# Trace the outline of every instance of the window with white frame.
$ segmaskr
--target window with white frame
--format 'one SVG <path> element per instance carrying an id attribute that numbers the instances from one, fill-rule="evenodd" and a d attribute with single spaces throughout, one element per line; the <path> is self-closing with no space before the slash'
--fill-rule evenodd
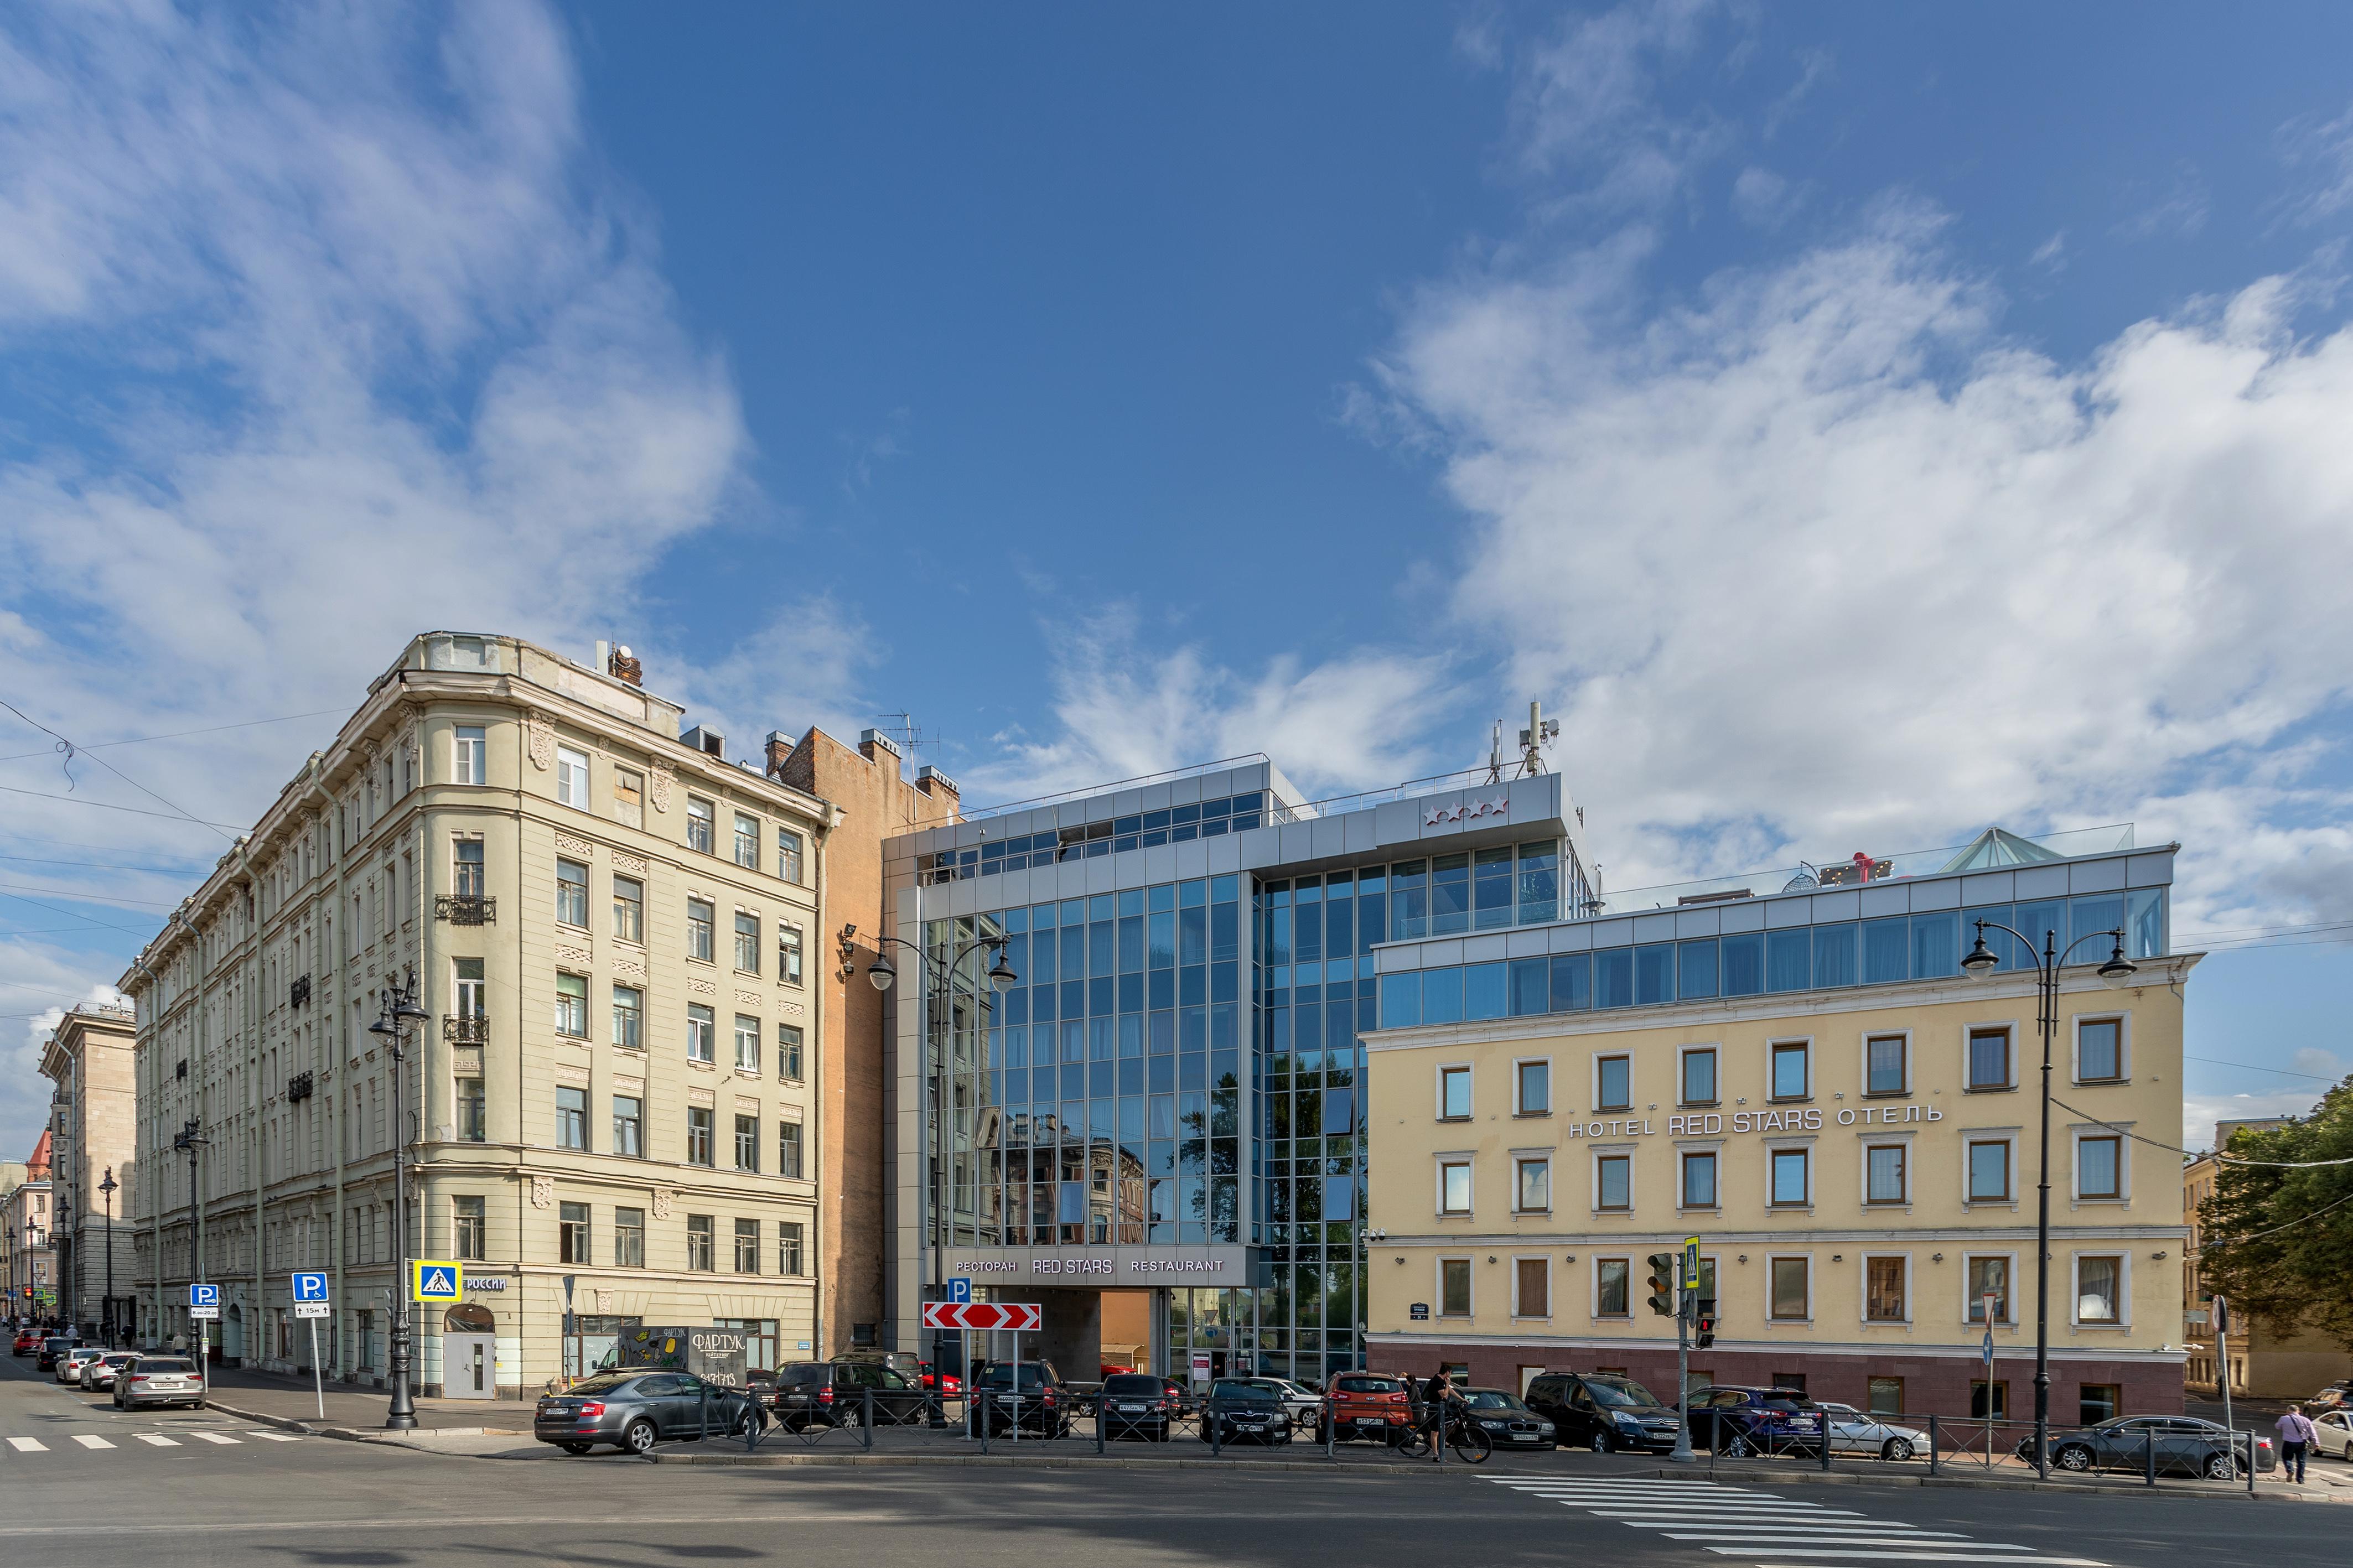
<path id="1" fill-rule="evenodd" d="M 1631 1155 L 1620 1153 L 1597 1154 L 1594 1163 L 1594 1208 L 1604 1211 L 1624 1211 L 1631 1208 Z"/>
<path id="2" fill-rule="evenodd" d="M 1468 1121 L 1472 1114 L 1472 1077 L 1471 1068 L 1466 1066 L 1441 1067 L 1439 1071 L 1438 1118 L 1443 1121 Z"/>
<path id="3" fill-rule="evenodd" d="M 710 800 L 690 795 L 687 805 L 687 831 L 689 847 L 703 853 L 713 853 L 715 835 L 715 808 Z"/>
<path id="4" fill-rule="evenodd" d="M 1523 1116 L 1542 1116 L 1550 1113 L 1549 1071 L 1551 1063 L 1548 1058 L 1517 1060 L 1514 1065 L 1514 1113 Z"/>
<path id="5" fill-rule="evenodd" d="M 1769 1204 L 1778 1207 L 1803 1206 L 1810 1201 L 1810 1149 L 1802 1148 L 1774 1148 L 1768 1152 L 1770 1178 Z"/>
<path id="6" fill-rule="evenodd" d="M 556 863 L 555 889 L 556 892 L 554 918 L 559 925 L 585 929 L 588 922 L 588 868 L 585 863 L 559 858 Z"/>
<path id="7" fill-rule="evenodd" d="M 1683 1208 L 1713 1209 L 1718 1205 L 1717 1153 L 1713 1150 L 1684 1151 L 1680 1154 L 1681 1204 Z"/>
<path id="8" fill-rule="evenodd" d="M 2113 1325 L 2120 1322 L 2125 1259 L 2121 1255 L 2079 1255 L 2074 1258 L 2076 1320 L 2079 1323 Z"/>
<path id="9" fill-rule="evenodd" d="M 486 784 L 486 727 L 459 725 L 453 730 L 452 781 L 459 784 Z"/>
<path id="10" fill-rule="evenodd" d="M 789 883 L 799 884 L 804 880 L 804 848 L 801 835 L 780 825 L 776 829 L 777 876 Z"/>
<path id="11" fill-rule="evenodd" d="M 587 980 L 583 976 L 559 973 L 555 978 L 554 1029 L 557 1034 L 568 1037 L 585 1038 L 586 1035 Z"/>
<path id="12" fill-rule="evenodd" d="M 1908 1037 L 1902 1034 L 1868 1036 L 1864 1044 L 1865 1092 L 1867 1096 L 1901 1096 L 1908 1093 Z"/>
<path id="13" fill-rule="evenodd" d="M 714 1059 L 714 1039 L 715 1019 L 712 1008 L 700 1004 L 689 1004 L 687 1010 L 686 1058 L 692 1062 L 712 1063 Z"/>
<path id="14" fill-rule="evenodd" d="M 740 972 L 757 974 L 759 967 L 758 958 L 760 922 L 757 915 L 738 910 L 734 915 L 733 940 L 733 967 Z"/>
<path id="15" fill-rule="evenodd" d="M 586 754 L 568 747 L 558 746 L 556 756 L 556 796 L 559 803 L 581 810 L 589 809 L 589 763 Z"/>
<path id="16" fill-rule="evenodd" d="M 453 893 L 457 898 L 479 900 L 484 897 L 486 889 L 483 839 L 478 835 L 459 837 L 453 842 Z"/>
<path id="17" fill-rule="evenodd" d="M 1908 1202 L 1908 1147 L 1901 1142 L 1868 1145 L 1864 1152 L 1865 1172 L 1865 1200 L 1867 1204 L 1895 1205 Z"/>
<path id="18" fill-rule="evenodd" d="M 712 961 L 714 954 L 715 932 L 715 909 L 712 903 L 705 900 L 690 899 L 687 905 L 688 923 L 687 958 L 707 962 Z"/>
<path id="19" fill-rule="evenodd" d="M 1715 1047 L 1686 1047 L 1681 1054 L 1679 1065 L 1678 1100 L 1684 1107 L 1712 1106 L 1718 1102 L 1717 1072 L 1717 1052 Z"/>
<path id="20" fill-rule="evenodd" d="M 759 1070 L 762 1027 L 760 1019 L 750 1016 L 735 1015 L 733 1026 L 735 1053 L 735 1068 L 739 1073 L 756 1074 Z"/>
<path id="21" fill-rule="evenodd" d="M 2078 1019 L 2076 1026 L 2076 1081 L 2083 1084 L 2120 1081 L 2126 1075 L 2124 1049 L 2124 1023 L 2121 1017 Z"/>
<path id="22" fill-rule="evenodd" d="M 1776 1100 L 1803 1100 L 1810 1097 L 1810 1047 L 1807 1042 L 1778 1042 L 1770 1047 L 1770 1064 L 1769 1098 Z"/>
<path id="23" fill-rule="evenodd" d="M 1768 1310 L 1770 1318 L 1777 1321 L 1801 1321 L 1810 1317 L 1810 1259 L 1804 1257 L 1776 1257 L 1768 1260 L 1769 1290 Z"/>
<path id="24" fill-rule="evenodd" d="M 804 975 L 804 942 L 802 930 L 797 925 L 780 923 L 778 927 L 778 980 L 791 985 L 802 985 Z"/>
<path id="25" fill-rule="evenodd" d="M 2008 1138 L 1971 1138 L 1968 1143 L 1968 1194 L 1969 1202 L 2006 1202 L 2011 1200 L 2011 1142 Z"/>
<path id="26" fill-rule="evenodd" d="M 1445 1159 L 1439 1163 L 1440 1212 L 1444 1215 L 1470 1215 L 1472 1205 L 1472 1164 L 1469 1159 Z"/>
<path id="27" fill-rule="evenodd" d="M 804 1075 L 803 1060 L 804 1042 L 803 1031 L 799 1026 L 779 1024 L 776 1046 L 776 1066 L 779 1078 L 788 1082 L 800 1082 Z"/>
<path id="28" fill-rule="evenodd" d="M 642 943 L 644 891 L 642 883 L 635 879 L 616 875 L 612 880 L 613 913 L 613 934 L 616 939 L 632 943 Z"/>
<path id="29" fill-rule="evenodd" d="M 735 813 L 733 820 L 733 851 L 736 863 L 747 868 L 758 869 L 760 863 L 760 825 L 757 818 L 743 813 Z"/>
<path id="30" fill-rule="evenodd" d="M 1515 1159 L 1515 1208 L 1518 1213 L 1534 1214 L 1548 1212 L 1551 1206 L 1550 1176 L 1550 1162 L 1547 1156 L 1520 1156 Z"/>
<path id="31" fill-rule="evenodd" d="M 2116 1199 L 2123 1196 L 2123 1139 L 2116 1134 L 2081 1134 L 2075 1139 L 2076 1195 L 2079 1199 Z"/>
<path id="32" fill-rule="evenodd" d="M 642 1049 L 642 992 L 637 988 L 617 984 L 612 987 L 612 1045 L 628 1049 Z"/>
<path id="33" fill-rule="evenodd" d="M 1549 1258 L 1543 1257 L 1514 1258 L 1514 1314 L 1525 1318 L 1548 1318 L 1550 1314 L 1549 1286 Z"/>

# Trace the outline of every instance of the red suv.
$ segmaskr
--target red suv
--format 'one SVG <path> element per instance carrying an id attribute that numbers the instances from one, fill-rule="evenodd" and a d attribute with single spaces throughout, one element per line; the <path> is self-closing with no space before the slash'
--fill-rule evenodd
<path id="1" fill-rule="evenodd" d="M 1357 1437 L 1385 1443 L 1411 1425 L 1411 1404 L 1406 1382 L 1398 1376 L 1357 1371 L 1335 1373 L 1328 1381 L 1323 1418 L 1317 1435 L 1319 1440 L 1346 1440 Z"/>

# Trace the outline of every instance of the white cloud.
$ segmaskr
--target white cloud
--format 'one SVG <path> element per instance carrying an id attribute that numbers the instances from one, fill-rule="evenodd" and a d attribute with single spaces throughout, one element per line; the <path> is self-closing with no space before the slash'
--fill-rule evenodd
<path id="1" fill-rule="evenodd" d="M 967 801 L 984 805 L 1164 771 L 1204 761 L 1264 751 L 1303 788 L 1315 795 L 1391 784 L 1430 768 L 1418 742 L 1440 700 L 1446 658 L 1435 653 L 1344 652 L 1310 667 L 1282 656 L 1252 675 L 1220 666 L 1198 645 L 1181 644 L 1165 651 L 1149 646 L 1132 605 L 1114 608 L 1055 638 L 1053 737 L 1040 740 L 1016 730 L 993 737 L 994 753 L 961 778 Z"/>
<path id="2" fill-rule="evenodd" d="M 1807 193 L 1779 174 L 1761 166 L 1749 166 L 1736 177 L 1730 198 L 1735 214 L 1753 227 L 1767 230 L 1778 227 L 1803 205 Z"/>
<path id="3" fill-rule="evenodd" d="M 2067 264 L 2066 245 L 2066 230 L 2063 228 L 2056 231 L 2029 256 L 2030 266 L 2047 268 L 2054 273 L 2064 269 Z"/>
<path id="4" fill-rule="evenodd" d="M 12 364 L 9 444 L 0 461 L 0 689 L 43 721 L 85 743 L 316 710 L 348 710 L 410 635 L 438 626 L 517 632 L 577 655 L 607 628 L 648 649 L 650 685 L 725 702 L 745 732 L 842 705 L 850 668 L 807 635 L 829 625 L 823 604 L 775 607 L 748 583 L 726 589 L 747 652 L 710 670 L 681 652 L 710 634 L 709 597 L 679 608 L 641 587 L 672 545 L 718 523 L 774 523 L 744 476 L 749 447 L 729 366 L 683 329 L 640 198 L 617 180 L 583 135 L 578 77 L 563 26 L 532 0 L 470 0 L 435 10 L 289 5 L 256 16 L 142 2 L 85 5 L 34 0 L 0 18 L 0 335 Z M 111 751 L 109 760 L 203 818 L 250 822 L 335 721 Z M 112 845 L 89 860 L 217 854 L 222 839 L 162 820 L 10 795 L 7 833 Z M 39 952 L 0 931 L 0 950 L 77 994 L 120 972 L 111 957 Z M 194 880 L 63 872 L 92 891 L 170 899 Z M 54 793 L 56 770 L 37 760 L 0 764 L 0 784 Z M 155 808 L 119 780 L 81 769 L 81 797 Z M 17 1078 L 0 1083 L 0 1126 L 37 1091 Z M 1 898 L 0 916 L 21 927 L 57 921 Z M 794 654 L 753 675 L 744 659 L 760 647 Z M 0 722 L 0 752 L 46 743 Z M 111 924 L 152 930 L 129 911 L 91 910 Z"/>
<path id="5" fill-rule="evenodd" d="M 1796 56 L 1799 70 L 1798 79 L 1767 108 L 1762 123 L 1763 135 L 1768 140 L 1772 139 L 1808 97 L 1819 88 L 1835 79 L 1835 57 L 1827 49 L 1809 48 L 1799 51 Z"/>
<path id="6" fill-rule="evenodd" d="M 1591 213 L 1649 212 L 1682 197 L 1692 172 L 1730 144 L 1730 129 L 1703 110 L 1674 115 L 1658 107 L 1659 82 L 1690 58 L 1719 8 L 1712 0 L 1637 0 L 1599 14 L 1571 16 L 1550 39 L 1521 52 L 1510 105 L 1512 151 L 1523 174 L 1566 182 L 1571 194 L 1557 200 L 1553 210 Z"/>
<path id="7" fill-rule="evenodd" d="M 1725 271 L 1684 302 L 1647 296 L 1635 247 L 1565 253 L 1546 271 L 1479 276 L 1424 294 L 1378 373 L 1399 414 L 1443 441 L 1449 489 L 1476 521 L 1456 608 L 1511 651 L 1508 689 L 1559 693 L 1567 771 L 1622 887 L 1822 855 L 1941 844 L 1988 820 L 2063 826 L 2137 818 L 2145 838 L 2187 837 L 2184 924 L 2312 917 L 2353 909 L 2345 799 L 2307 777 L 2317 756 L 2334 755 L 2353 647 L 2341 586 L 2353 568 L 2353 331 L 2299 341 L 2287 331 L 2295 286 L 2278 278 L 2126 331 L 2080 363 L 2058 363 L 1997 331 L 2001 297 L 1939 247 L 1940 215 L 1891 203 L 1850 236 L 1773 266 Z"/>
<path id="8" fill-rule="evenodd" d="M 2321 223 L 2353 204 L 2353 108 L 2328 121 L 2316 116 L 2301 116 L 2279 127 L 2274 142 L 2283 162 L 2291 169 L 2308 175 L 2303 188 L 2285 200 L 2286 217 L 2298 224 Z"/>
<path id="9" fill-rule="evenodd" d="M 2153 195 L 2146 182 L 2129 184 L 2122 195 L 2136 209 L 2111 229 L 2114 237 L 2131 242 L 2170 237 L 2191 237 L 2201 232 L 2210 213 L 2211 196 L 2206 182 L 2194 167 L 2184 163 L 2176 173 L 2174 180 L 2162 195 Z"/>

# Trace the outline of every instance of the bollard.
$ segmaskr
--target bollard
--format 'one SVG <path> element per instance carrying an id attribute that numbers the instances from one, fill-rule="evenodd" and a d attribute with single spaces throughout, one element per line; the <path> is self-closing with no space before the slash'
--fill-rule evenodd
<path id="1" fill-rule="evenodd" d="M 1825 1412 L 1817 1419 L 1820 1437 L 1820 1468 L 1827 1473 L 1831 1468 L 1831 1424 L 1829 1414 Z"/>
<path id="2" fill-rule="evenodd" d="M 1324 1453 L 1327 1459 L 1335 1459 L 1336 1423 L 1327 1403 L 1322 1420 Z"/>
<path id="3" fill-rule="evenodd" d="M 1099 1391 L 1095 1404 L 1095 1446 L 1098 1456 L 1105 1453 L 1106 1427 L 1109 1418 L 1106 1400 Z"/>
<path id="4" fill-rule="evenodd" d="M 872 1448 L 875 1415 L 872 1386 L 869 1385 L 861 1389 L 860 1429 L 862 1448 L 870 1452 Z"/>
<path id="5" fill-rule="evenodd" d="M 2254 1429 L 2251 1426 L 2246 1433 L 2248 1439 L 2247 1491 L 2251 1498 L 2254 1495 L 2257 1462 L 2256 1437 Z M 2233 1447 L 2233 1462 L 2235 1463 L 2235 1441 Z"/>
<path id="6" fill-rule="evenodd" d="M 1217 1405 L 1213 1396 L 1209 1401 L 1205 1402 L 1204 1414 L 1209 1424 L 1212 1457 L 1220 1457 L 1222 1448 L 1220 1424 L 1217 1418 Z"/>
<path id="7" fill-rule="evenodd" d="M 1932 1413 L 1928 1417 L 1928 1474 L 1933 1477 L 1939 1473 L 1939 1439 L 1936 1415 Z"/>
<path id="8" fill-rule="evenodd" d="M 2153 1489 L 2157 1483 L 2157 1473 L 2154 1456 L 2154 1428 L 2144 1431 L 2144 1472 L 2145 1485 Z"/>
<path id="9" fill-rule="evenodd" d="M 1019 1372 L 1018 1363 L 1014 1369 L 1014 1387 L 1011 1398 L 1011 1441 L 1018 1447 L 1020 1432 L 1020 1396 L 1018 1392 Z"/>
<path id="10" fill-rule="evenodd" d="M 707 1383 L 699 1383 L 700 1392 L 699 1415 L 700 1427 L 698 1440 L 707 1440 L 709 1434 L 709 1417 L 711 1393 L 711 1385 Z"/>

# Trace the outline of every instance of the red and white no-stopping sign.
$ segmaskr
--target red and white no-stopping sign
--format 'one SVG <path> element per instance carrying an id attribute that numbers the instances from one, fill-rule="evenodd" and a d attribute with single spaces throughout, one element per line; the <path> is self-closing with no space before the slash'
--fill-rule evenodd
<path id="1" fill-rule="evenodd" d="M 923 1326 L 932 1329 L 1039 1331 L 1041 1324 L 1041 1308 L 1034 1303 L 987 1303 L 929 1302 L 923 1306 Z"/>

